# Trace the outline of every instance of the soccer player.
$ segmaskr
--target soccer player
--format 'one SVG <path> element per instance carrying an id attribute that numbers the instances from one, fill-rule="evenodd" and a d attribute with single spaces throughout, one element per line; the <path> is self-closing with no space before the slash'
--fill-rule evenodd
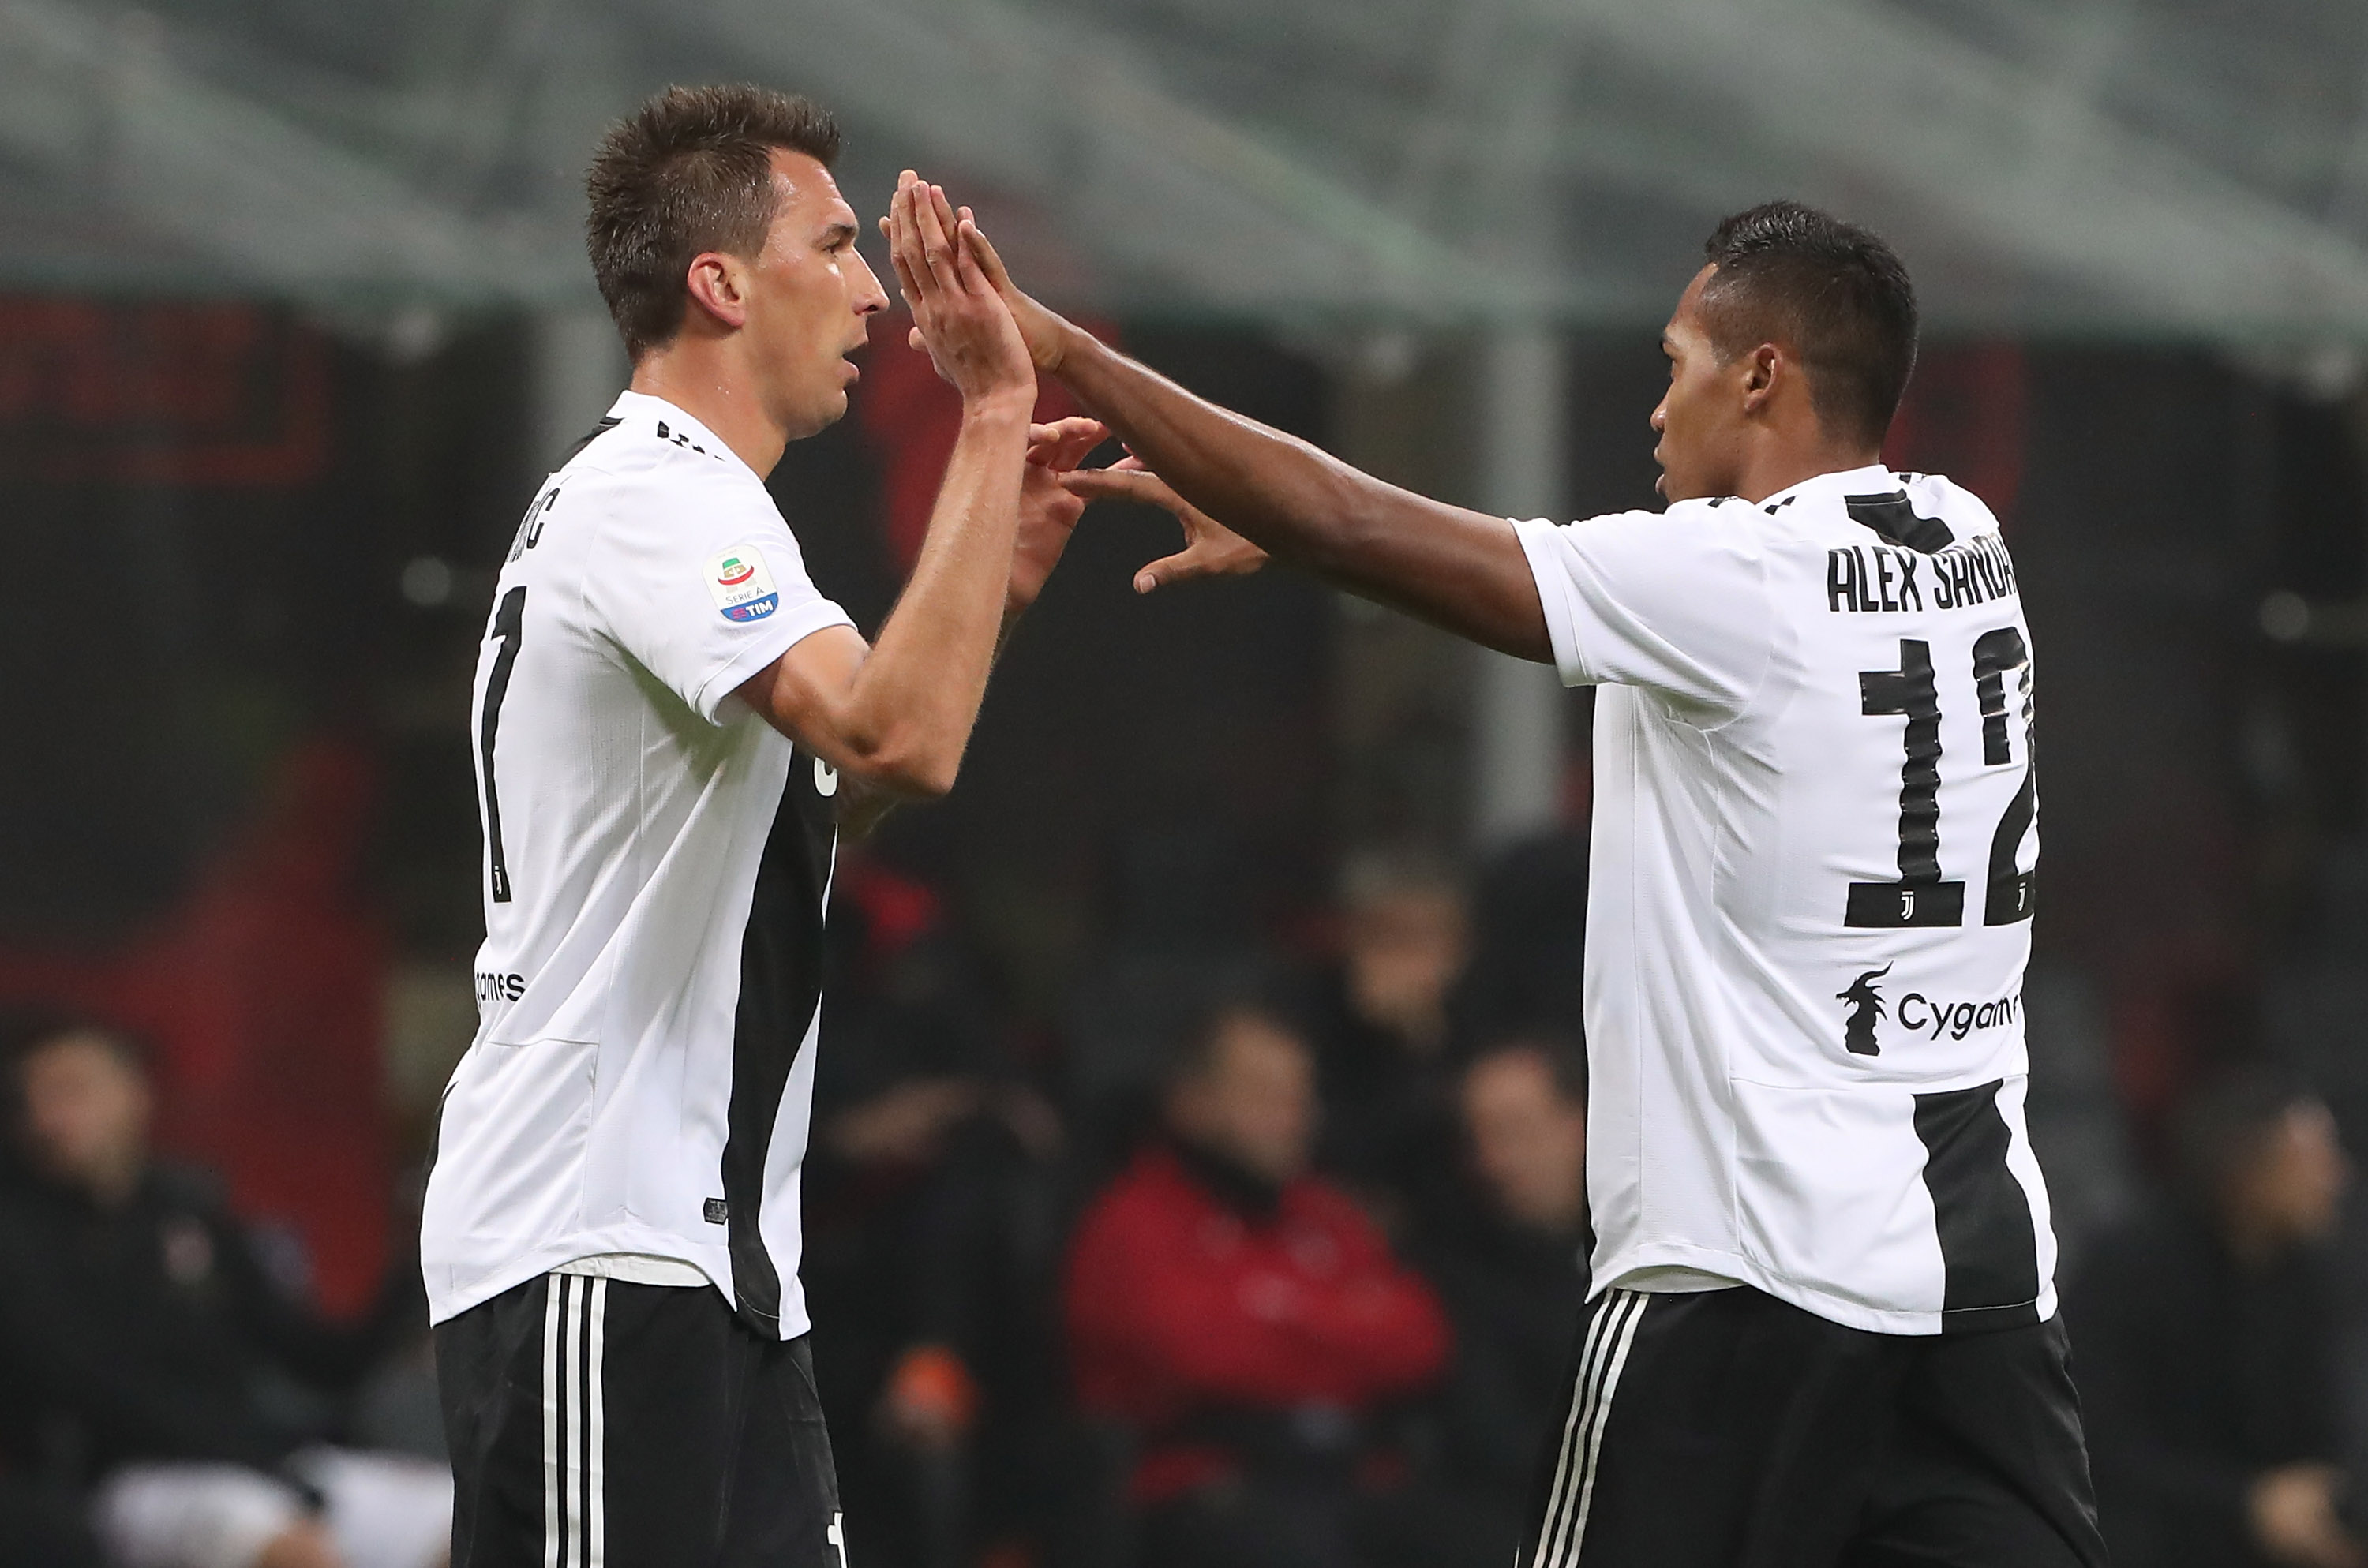
<path id="1" fill-rule="evenodd" d="M 808 580 L 797 542 L 762 483 L 786 446 L 839 419 L 882 288 L 856 250 L 857 219 L 830 176 L 838 132 L 814 105 L 750 87 L 668 91 L 608 133 L 588 176 L 592 268 L 633 361 L 631 387 L 530 504 L 500 574 L 475 680 L 472 733 L 484 838 L 485 940 L 475 969 L 482 1023 L 445 1096 L 421 1241 L 456 1487 L 453 1568 L 652 1568 L 753 1562 L 846 1568 L 832 1460 L 814 1392 L 800 1285 L 799 1167 L 808 1141 L 825 917 L 838 824 L 846 809 L 949 790 L 980 705 L 1001 622 L 1031 597 L 1082 507 L 1030 454 L 1035 376 L 1010 314 L 908 171 L 894 201 L 890 241 L 902 290 L 963 409 L 960 432 L 911 581 L 872 647 Z M 1080 455 L 1101 433 L 1088 422 L 1038 431 L 1034 456 Z"/>
<path id="2" fill-rule="evenodd" d="M 1773 203 L 1722 222 L 1663 334 L 1671 381 L 1652 418 L 1668 507 L 1561 524 L 1488 517 L 1409 494 L 1184 392 L 1018 293 L 983 240 L 966 238 L 1012 304 L 1035 361 L 1130 443 L 1135 464 L 1069 477 L 1080 494 L 1155 501 L 1184 519 L 1189 548 L 1145 569 L 1137 586 L 1258 567 L 1267 553 L 1503 651 L 1555 665 L 1566 683 L 1599 685 L 1586 1007 L 1592 1088 L 1588 1167 L 1596 1285 L 1522 1563 L 1528 1568 L 1779 1568 L 1921 1563 L 2037 1568 L 2103 1562 L 2055 1290 L 2046 1196 L 2025 1133 L 2022 995 L 2036 859 L 2032 643 L 1999 526 L 1980 500 L 1941 478 L 1886 471 L 1878 454 L 1913 364 L 1918 312 L 1907 271 L 1877 237 L 1793 203 Z"/>

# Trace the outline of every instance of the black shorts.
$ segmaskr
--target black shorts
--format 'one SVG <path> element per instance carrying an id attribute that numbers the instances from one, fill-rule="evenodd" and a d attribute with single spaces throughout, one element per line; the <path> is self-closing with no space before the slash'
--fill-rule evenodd
<path id="1" fill-rule="evenodd" d="M 551 1274 L 524 1283 L 437 1326 L 435 1345 L 443 1413 L 456 1479 L 452 1568 L 846 1568 L 836 1476 L 805 1342 L 763 1339 L 739 1320 L 719 1291 Z"/>
<path id="2" fill-rule="evenodd" d="M 2105 1564 L 2062 1321 L 1938 1337 L 1882 1335 L 1841 1326 L 1751 1289 L 1688 1294 L 1606 1291 L 1584 1313 L 1567 1412 L 1548 1444 L 1520 1568 L 2091 1568 Z"/>

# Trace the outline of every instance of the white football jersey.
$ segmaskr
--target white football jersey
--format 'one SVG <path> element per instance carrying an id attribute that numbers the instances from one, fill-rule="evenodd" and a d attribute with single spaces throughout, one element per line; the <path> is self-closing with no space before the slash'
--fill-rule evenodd
<path id="1" fill-rule="evenodd" d="M 2044 1184 L 2026 1136 L 2022 997 L 2037 853 L 2032 647 L 2011 562 L 1988 508 L 1948 480 L 1868 468 L 1817 476 L 1757 505 L 1728 497 L 1558 525 L 1517 521 L 1565 683 L 1599 685 L 1585 1004 L 1591 1079 L 1588 1165 L 1597 1290 L 1744 1283 L 1850 1327 L 1901 1334 L 1950 1333 L 2043 1321 L 2055 1312 L 2055 1248 Z"/>
<path id="2" fill-rule="evenodd" d="M 800 1288 L 799 1172 L 808 1136 L 820 996 L 823 923 L 836 842 L 836 773 L 749 711 L 734 691 L 802 638 L 849 620 L 809 582 L 798 545 L 758 477 L 700 424 L 663 400 L 627 392 L 598 431 L 537 493 L 500 574 L 475 677 L 472 730 L 484 842 L 485 940 L 475 964 L 481 1027 L 446 1091 L 423 1220 L 422 1254 L 433 1319 L 439 1322 L 539 1274 L 589 1257 L 626 1254 L 693 1265 L 760 1331 L 792 1338 L 808 1327 Z"/>

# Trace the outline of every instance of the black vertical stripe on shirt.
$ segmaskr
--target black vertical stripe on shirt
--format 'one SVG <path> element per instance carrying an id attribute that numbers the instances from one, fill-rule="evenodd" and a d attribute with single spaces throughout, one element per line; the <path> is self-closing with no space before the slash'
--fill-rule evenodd
<path id="1" fill-rule="evenodd" d="M 556 467 L 563 467 L 580 454 L 600 437 L 621 425 L 620 416 L 604 415 L 593 430 L 574 442 Z"/>
<path id="2" fill-rule="evenodd" d="M 1996 1102 L 2002 1080 L 1975 1087 L 1915 1096 L 1915 1129 L 1928 1152 L 1923 1178 L 1932 1200 L 1944 1270 L 1942 1333 L 1973 1332 L 2036 1323 L 2039 1289 L 2036 1233 L 2027 1195 L 2006 1164 L 2012 1138 Z"/>
<path id="3" fill-rule="evenodd" d="M 722 1179 L 735 1298 L 741 1316 L 768 1337 L 779 1335 L 782 1287 L 780 1273 L 761 1237 L 759 1226 L 767 1157 L 792 1065 L 821 1002 L 825 907 L 836 840 L 837 805 L 815 790 L 814 758 L 801 748 L 793 754 L 787 783 L 763 852 L 744 939 Z"/>
<path id="4" fill-rule="evenodd" d="M 1954 542 L 1954 535 L 1946 523 L 1916 515 L 1905 491 L 1881 495 L 1846 495 L 1844 504 L 1851 518 L 1891 543 L 1927 554 L 1934 553 Z"/>

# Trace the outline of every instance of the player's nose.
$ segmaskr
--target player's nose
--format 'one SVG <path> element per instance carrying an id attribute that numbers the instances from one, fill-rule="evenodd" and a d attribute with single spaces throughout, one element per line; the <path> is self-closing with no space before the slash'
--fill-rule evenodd
<path id="1" fill-rule="evenodd" d="M 890 301 L 875 273 L 865 259 L 859 253 L 855 259 L 862 271 L 854 308 L 859 315 L 867 316 L 885 311 Z"/>

